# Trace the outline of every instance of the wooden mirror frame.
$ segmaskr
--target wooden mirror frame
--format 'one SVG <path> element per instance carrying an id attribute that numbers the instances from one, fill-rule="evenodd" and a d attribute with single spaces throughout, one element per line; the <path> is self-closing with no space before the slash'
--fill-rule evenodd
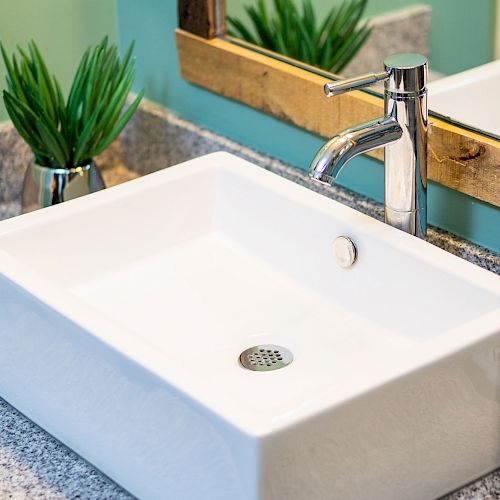
<path id="1" fill-rule="evenodd" d="M 226 33 L 225 0 L 178 0 L 179 26 L 176 35 L 181 75 L 187 81 L 260 110 L 325 138 L 330 138 L 340 130 L 377 117 L 383 114 L 383 98 L 360 91 L 354 91 L 332 99 L 325 99 L 322 88 L 327 79 L 314 73 L 273 57 L 271 53 L 260 48 L 258 52 L 219 37 Z M 500 141 L 430 116 L 429 121 L 428 163 L 428 178 L 447 187 L 496 206 L 500 206 Z M 378 149 L 367 154 L 383 161 L 383 149 Z"/>

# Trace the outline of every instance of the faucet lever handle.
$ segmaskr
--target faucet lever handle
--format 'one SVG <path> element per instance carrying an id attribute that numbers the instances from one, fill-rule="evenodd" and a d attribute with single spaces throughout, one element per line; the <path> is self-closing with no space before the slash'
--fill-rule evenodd
<path id="1" fill-rule="evenodd" d="M 348 79 L 343 79 L 333 82 L 329 82 L 324 85 L 324 92 L 327 97 L 337 96 L 352 90 L 354 90 L 370 86 L 377 82 L 387 80 L 390 75 L 390 71 L 384 71 L 379 73 L 370 73 Z"/>

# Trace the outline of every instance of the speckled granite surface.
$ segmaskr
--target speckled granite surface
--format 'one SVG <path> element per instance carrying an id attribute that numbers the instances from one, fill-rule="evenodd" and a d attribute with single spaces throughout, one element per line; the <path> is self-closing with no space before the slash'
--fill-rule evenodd
<path id="1" fill-rule="evenodd" d="M 381 205 L 337 186 L 330 188 L 312 184 L 303 171 L 265 156 L 174 116 L 157 106 L 146 102 L 123 134 L 120 142 L 114 144 L 98 161 L 107 185 L 113 185 L 162 168 L 208 153 L 222 150 L 234 153 L 276 173 L 377 218 L 382 219 L 383 210 Z M 112 481 L 0 399 L 0 498 L 23 499 L 40 498 L 127 499 L 132 497 Z M 19 214 L 23 172 L 32 155 L 9 124 L 0 124 L 0 220 Z M 429 242 L 500 275 L 500 256 L 441 230 L 431 227 L 428 238 Z M 500 469 L 469 486 L 447 496 L 446 500 L 485 500 L 500 499 Z"/>
<path id="2" fill-rule="evenodd" d="M 42 499 L 77 499 L 128 499 L 132 497 L 117 485 L 29 420 L 0 399 L 0 498 L 25 499 L 37 498 Z"/>

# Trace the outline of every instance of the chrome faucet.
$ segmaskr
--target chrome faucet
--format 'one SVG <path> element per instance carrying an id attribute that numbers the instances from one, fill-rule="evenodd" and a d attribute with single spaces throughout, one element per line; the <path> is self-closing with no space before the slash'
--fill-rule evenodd
<path id="1" fill-rule="evenodd" d="M 325 84 L 324 90 L 327 97 L 339 95 L 348 91 L 369 86 L 380 81 L 385 81 L 384 117 L 357 125 L 338 133 L 319 150 L 311 165 L 309 174 L 312 179 L 327 184 L 332 184 L 346 163 L 357 155 L 381 147 L 385 147 L 385 222 L 420 238 L 425 238 L 427 221 L 427 131 L 428 117 L 427 94 L 427 58 L 418 54 L 398 54 L 387 57 L 384 62 L 385 71 Z"/>

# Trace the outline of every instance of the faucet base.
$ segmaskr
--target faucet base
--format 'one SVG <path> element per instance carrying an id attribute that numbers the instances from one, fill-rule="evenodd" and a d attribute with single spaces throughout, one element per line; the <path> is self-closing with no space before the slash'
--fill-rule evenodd
<path id="1" fill-rule="evenodd" d="M 426 235 L 426 219 L 422 210 L 402 211 L 398 211 L 386 206 L 385 209 L 385 222 L 396 228 L 418 237 L 424 239 Z"/>

